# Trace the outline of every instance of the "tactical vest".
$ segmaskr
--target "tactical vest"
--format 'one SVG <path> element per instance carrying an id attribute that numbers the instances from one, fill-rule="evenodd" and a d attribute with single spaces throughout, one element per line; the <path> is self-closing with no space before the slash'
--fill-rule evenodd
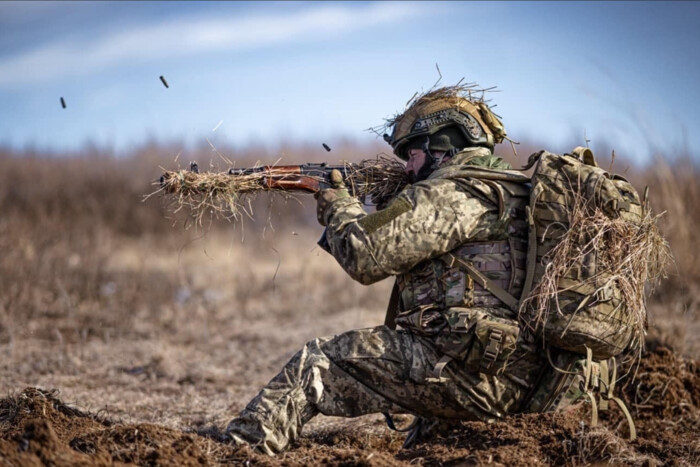
<path id="1" fill-rule="evenodd" d="M 511 182 L 493 181 L 476 181 L 472 180 L 467 189 L 482 198 L 485 196 L 499 208 L 499 221 L 487 241 L 468 242 L 441 256 L 421 262 L 407 273 L 397 276 L 397 283 L 400 294 L 400 314 L 419 308 L 435 308 L 444 310 L 453 307 L 482 307 L 503 309 L 504 317 L 515 317 L 513 313 L 504 302 L 485 287 L 480 277 L 486 277 L 515 297 L 520 296 L 526 276 L 527 226 L 525 211 L 529 197 L 529 186 Z"/>
<path id="2" fill-rule="evenodd" d="M 529 198 L 529 184 L 502 180 L 488 180 L 455 176 L 449 178 L 476 198 L 485 199 L 498 207 L 498 218 L 476 237 L 481 241 L 467 242 L 438 257 L 424 261 L 403 275 L 398 276 L 392 301 L 395 294 L 399 300 L 399 312 L 394 324 L 432 338 L 443 356 L 428 376 L 427 381 L 442 381 L 442 370 L 453 359 L 460 362 L 465 368 L 496 376 L 505 370 L 510 355 L 515 351 L 520 331 L 516 313 L 518 303 L 513 297 L 521 294 L 526 277 L 526 262 L 528 239 L 528 225 L 526 221 L 526 208 Z"/>

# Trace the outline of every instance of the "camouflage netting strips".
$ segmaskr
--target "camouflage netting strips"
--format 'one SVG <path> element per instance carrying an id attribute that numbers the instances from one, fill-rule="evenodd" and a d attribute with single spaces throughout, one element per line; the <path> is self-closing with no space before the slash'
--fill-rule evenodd
<path id="1" fill-rule="evenodd" d="M 281 195 L 286 198 L 294 198 L 300 191 L 275 188 L 269 188 L 264 182 L 271 177 L 279 179 L 299 177 L 282 170 L 276 170 L 274 165 L 269 170 L 248 174 L 230 174 L 226 172 L 211 172 L 197 173 L 187 170 L 165 171 L 160 182 L 160 189 L 155 193 L 161 193 L 171 202 L 170 209 L 175 214 L 185 209 L 197 224 L 201 224 L 204 217 L 208 214 L 236 221 L 242 214 L 249 217 L 253 216 L 251 201 L 258 193 L 269 192 Z M 408 183 L 403 164 L 395 159 L 381 155 L 373 159 L 367 159 L 357 163 L 343 163 L 348 174 L 345 182 L 353 195 L 376 203 L 394 196 Z M 320 177 L 305 176 L 321 181 Z"/>

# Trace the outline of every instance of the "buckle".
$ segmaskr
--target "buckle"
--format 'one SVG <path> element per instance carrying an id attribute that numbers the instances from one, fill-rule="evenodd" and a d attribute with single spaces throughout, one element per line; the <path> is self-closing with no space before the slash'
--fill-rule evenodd
<path id="1" fill-rule="evenodd" d="M 468 316 L 466 313 L 462 313 L 461 315 L 460 313 L 458 320 L 453 329 L 456 331 L 461 331 L 463 332 L 467 330 L 469 326 Z"/>
<path id="2" fill-rule="evenodd" d="M 489 341 L 485 349 L 482 359 L 481 366 L 488 369 L 494 364 L 501 350 L 501 347 L 503 335 L 503 331 L 499 329 L 495 328 L 491 330 L 489 337 Z"/>
<path id="3" fill-rule="evenodd" d="M 597 302 L 606 302 L 612 300 L 614 296 L 613 288 L 611 284 L 606 284 L 605 286 L 600 288 L 595 292 L 594 296 Z"/>

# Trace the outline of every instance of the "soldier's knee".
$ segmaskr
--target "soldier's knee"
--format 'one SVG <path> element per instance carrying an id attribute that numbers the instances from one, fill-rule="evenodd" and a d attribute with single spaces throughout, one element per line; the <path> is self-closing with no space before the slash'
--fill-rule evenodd
<path id="1" fill-rule="evenodd" d="M 376 328 L 369 328 L 352 330 L 336 335 L 329 339 L 325 340 L 319 344 L 321 350 L 333 360 L 341 359 L 349 355 L 360 354 L 366 353 L 368 348 L 382 347 L 381 343 L 382 339 L 376 332 L 381 332 L 379 328 L 384 328 L 384 325 Z"/>

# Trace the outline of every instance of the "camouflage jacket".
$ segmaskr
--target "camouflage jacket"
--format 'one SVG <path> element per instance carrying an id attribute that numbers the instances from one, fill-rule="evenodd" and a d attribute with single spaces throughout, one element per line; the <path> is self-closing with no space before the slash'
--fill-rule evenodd
<path id="1" fill-rule="evenodd" d="M 385 209 L 368 215 L 356 198 L 338 199 L 329 206 L 325 214 L 328 224 L 326 235 L 329 251 L 349 275 L 363 284 L 370 284 L 390 276 L 400 275 L 408 272 L 425 260 L 438 257 L 466 243 L 505 239 L 507 234 L 504 229 L 506 220 L 499 211 L 498 197 L 493 186 L 477 179 L 463 176 L 460 172 L 463 168 L 507 169 L 511 167 L 485 148 L 470 148 L 457 154 L 442 167 L 434 172 L 428 179 L 406 187 Z M 516 215 L 523 217 L 519 211 Z"/>

